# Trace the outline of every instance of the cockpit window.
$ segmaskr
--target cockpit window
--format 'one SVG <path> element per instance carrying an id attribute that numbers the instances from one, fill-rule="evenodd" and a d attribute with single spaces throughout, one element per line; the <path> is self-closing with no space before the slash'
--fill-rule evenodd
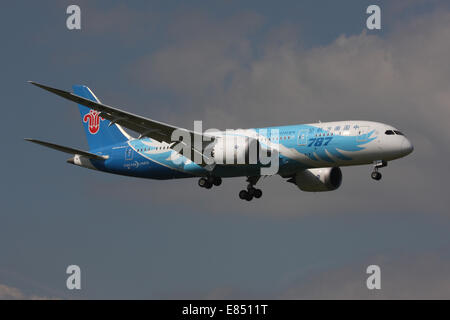
<path id="1" fill-rule="evenodd" d="M 405 135 L 403 133 L 397 130 L 394 130 L 395 134 L 400 135 Z"/>
<path id="2" fill-rule="evenodd" d="M 394 131 L 392 130 L 388 130 L 384 132 L 386 133 L 384 134 L 389 135 L 394 135 Z"/>

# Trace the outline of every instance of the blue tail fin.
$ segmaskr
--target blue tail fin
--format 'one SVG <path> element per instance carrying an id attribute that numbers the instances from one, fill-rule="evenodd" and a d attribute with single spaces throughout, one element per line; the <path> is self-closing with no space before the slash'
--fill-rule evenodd
<path id="1" fill-rule="evenodd" d="M 82 120 L 90 150 L 98 149 L 106 146 L 115 144 L 129 140 L 129 136 L 120 126 L 115 124 L 110 126 L 109 127 L 110 121 L 107 120 L 100 117 L 98 112 L 85 106 L 78 104 Z M 73 85 L 74 94 L 93 101 L 100 102 L 98 99 L 88 87 L 81 85 Z"/>

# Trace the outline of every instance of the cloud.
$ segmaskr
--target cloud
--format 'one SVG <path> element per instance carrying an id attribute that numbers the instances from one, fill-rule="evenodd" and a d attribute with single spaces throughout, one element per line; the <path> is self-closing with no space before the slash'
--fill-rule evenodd
<path id="1" fill-rule="evenodd" d="M 310 194 L 302 192 L 278 177 L 262 180 L 263 198 L 250 204 L 238 200 L 237 193 L 246 185 L 243 178 L 227 179 L 221 187 L 208 190 L 198 189 L 193 179 L 163 182 L 138 180 L 129 178 L 122 181 L 132 191 L 127 196 L 135 200 L 146 199 L 146 192 L 150 187 L 155 202 L 163 204 L 168 202 L 169 193 L 171 206 L 175 197 L 177 206 L 186 206 L 219 212 L 233 211 L 254 214 L 268 214 L 276 216 L 314 214 L 334 210 L 358 212 L 363 210 L 405 212 L 427 212 L 431 210 L 447 214 L 449 202 L 444 185 L 450 178 L 450 172 L 437 164 L 450 156 L 448 148 L 450 129 L 447 125 L 450 119 L 450 95 L 447 88 L 450 78 L 450 68 L 447 62 L 450 51 L 450 10 L 442 10 L 400 19 L 384 34 L 360 32 L 352 35 L 343 34 L 329 44 L 317 47 L 305 47 L 302 41 L 301 26 L 294 23 L 271 24 L 261 15 L 250 12 L 217 17 L 204 11 L 179 12 L 165 18 L 164 41 L 158 42 L 160 47 L 150 46 L 131 65 L 124 62 L 116 68 L 123 68 L 125 77 L 133 84 L 148 89 L 148 102 L 142 103 L 141 96 L 128 98 L 122 91 L 120 99 L 104 100 L 112 105 L 124 106 L 129 99 L 144 107 L 130 111 L 147 116 L 160 112 L 152 106 L 162 106 L 163 121 L 191 128 L 193 120 L 204 119 L 204 127 L 231 128 L 243 128 L 333 120 L 364 119 L 390 123 L 405 131 L 415 146 L 415 152 L 406 158 L 390 163 L 381 182 L 376 185 L 369 177 L 370 168 L 344 168 L 344 183 L 338 191 L 322 194 Z M 131 9 L 118 5 L 101 10 L 93 4 L 81 3 L 85 15 L 87 37 L 106 39 L 116 32 L 120 38 L 142 39 L 142 32 L 156 32 L 157 27 L 140 28 L 147 18 L 138 8 Z M 105 182 L 104 192 L 123 194 L 119 189 Z M 160 21 L 162 14 L 150 10 L 153 16 L 147 20 Z M 219 205 L 211 208 L 210 203 L 203 201 L 205 196 Z"/>
<path id="2" fill-rule="evenodd" d="M 53 300 L 57 298 L 51 298 L 42 296 L 34 295 L 29 295 L 24 293 L 20 290 L 17 288 L 9 286 L 2 284 L 0 284 L 0 300 L 50 300 L 48 299 Z"/>
<path id="3" fill-rule="evenodd" d="M 412 9 L 423 9 L 424 7 L 431 8 L 436 8 L 437 5 L 439 7 L 448 4 L 440 0 L 402 0 L 398 1 L 390 1 L 383 5 L 382 8 L 387 8 L 386 12 L 391 18 L 397 15 L 407 12 Z"/>
<path id="4" fill-rule="evenodd" d="M 409 212 L 427 212 L 431 209 L 446 214 L 449 202 L 442 187 L 450 178 L 450 171 L 429 163 L 438 163 L 450 156 L 447 146 L 450 141 L 450 94 L 447 87 L 450 82 L 450 66 L 447 59 L 450 54 L 450 10 L 439 10 L 398 21 L 390 33 L 381 36 L 363 31 L 354 35 L 342 35 L 327 45 L 309 48 L 302 45 L 299 26 L 291 24 L 268 27 L 260 16 L 251 14 L 239 15 L 217 21 L 206 15 L 191 15 L 173 23 L 168 44 L 142 58 L 127 69 L 128 76 L 141 86 L 174 94 L 178 98 L 172 104 L 176 122 L 189 128 L 191 120 L 203 119 L 207 127 L 229 128 L 289 124 L 351 119 L 364 119 L 389 123 L 405 131 L 415 146 L 415 152 L 407 158 L 393 162 L 382 171 L 386 173 L 383 182 L 375 184 L 368 177 L 369 169 L 344 168 L 344 184 L 340 190 L 325 194 L 306 194 L 277 178 L 267 179 L 277 186 L 264 184 L 265 197 L 257 203 L 247 204 L 244 211 L 273 213 L 298 214 L 321 212 L 338 207 L 343 211 L 367 210 L 367 204 L 373 211 L 386 210 Z M 172 200 L 175 192 L 177 199 L 196 199 L 202 205 L 203 191 L 184 187 L 193 183 L 183 181 L 181 189 L 169 187 Z M 208 198 L 216 200 L 234 198 L 245 182 L 239 181 L 217 192 L 209 191 Z M 227 202 L 227 209 L 243 210 L 242 203 Z M 167 194 L 166 187 L 160 183 L 154 193 Z M 296 206 L 301 198 L 301 210 Z"/>
<path id="5" fill-rule="evenodd" d="M 82 15 L 82 29 L 87 37 L 93 37 L 96 39 L 108 39 L 112 36 L 114 40 L 120 40 L 122 46 L 140 41 L 146 36 L 149 37 L 155 33 L 161 23 L 161 16 L 157 11 L 149 9 L 146 4 L 143 8 L 139 8 L 142 4 L 135 7 L 127 5 L 123 3 L 119 3 L 111 5 L 108 1 L 104 4 L 98 3 L 93 3 L 90 1 L 81 1 L 77 4 L 80 6 Z"/>
<path id="6" fill-rule="evenodd" d="M 299 281 L 279 296 L 283 299 L 448 299 L 450 295 L 450 260 L 433 253 L 414 255 L 398 255 L 394 256 L 388 255 L 374 257 L 369 260 L 356 262 L 346 266 L 333 268 L 323 272 L 319 272 L 303 281 Z M 381 290 L 367 290 L 366 281 L 369 276 L 366 272 L 366 267 L 373 264 L 380 266 L 381 272 Z"/>
<path id="7" fill-rule="evenodd" d="M 450 260 L 448 256 L 443 256 L 435 252 L 422 252 L 415 254 L 404 254 L 397 252 L 388 252 L 380 255 L 373 255 L 360 259 L 348 260 L 343 264 L 339 264 L 308 270 L 302 268 L 298 270 L 298 274 L 281 274 L 281 279 L 273 288 L 256 290 L 244 287 L 228 286 L 217 287 L 209 290 L 162 292 L 157 295 L 163 299 L 178 299 L 187 297 L 191 299 L 278 299 L 291 300 L 314 299 L 362 299 L 366 300 L 381 299 L 448 299 L 450 295 Z M 381 282 L 381 290 L 369 290 L 366 285 L 367 278 L 371 275 L 366 273 L 367 267 L 371 265 L 376 265 L 380 266 Z"/>
<path id="8" fill-rule="evenodd" d="M 434 135 L 441 136 L 442 131 L 435 126 L 429 127 L 437 112 L 447 121 L 449 117 L 447 85 L 450 75 L 446 62 L 450 47 L 450 13 L 446 11 L 415 18 L 407 23 L 402 22 L 393 33 L 384 38 L 363 32 L 352 36 L 342 35 L 329 45 L 315 48 L 302 48 L 296 25 L 272 28 L 263 42 L 252 39 L 252 34 L 264 27 L 259 16 L 253 15 L 244 15 L 217 22 L 207 17 L 188 17 L 174 24 L 170 44 L 143 58 L 133 68 L 135 80 L 148 87 L 158 86 L 183 97 L 182 105 L 195 106 L 194 111 L 208 115 L 215 126 L 223 125 L 223 121 L 210 114 L 216 111 L 229 114 L 226 125 L 265 124 L 276 122 L 284 123 L 293 119 L 312 121 L 317 119 L 332 120 L 348 116 L 361 116 L 387 120 L 401 125 L 415 116 L 426 119 L 419 124 L 422 130 L 434 130 Z"/>
<path id="9" fill-rule="evenodd" d="M 149 56 L 143 57 L 131 68 L 131 72 L 137 77 L 139 81 L 147 86 L 155 86 L 161 88 L 168 89 L 177 94 L 188 96 L 192 99 L 202 99 L 204 95 L 218 94 L 224 90 L 223 85 L 228 81 L 228 77 L 240 71 L 243 63 L 252 57 L 251 44 L 249 38 L 262 24 L 262 17 L 256 14 L 240 14 L 225 20 L 214 19 L 203 12 L 189 12 L 176 17 L 176 23 L 171 26 L 168 33 L 170 38 L 169 44 Z"/>
<path id="10" fill-rule="evenodd" d="M 14 300 L 25 299 L 25 297 L 23 293 L 18 289 L 13 287 L 5 286 L 7 285 L 0 284 L 0 299 L 4 300 L 8 299 L 9 300 Z"/>
<path id="11" fill-rule="evenodd" d="M 139 113 L 150 116 L 157 106 L 176 124 L 190 126 L 193 119 L 204 119 L 207 126 L 223 128 L 247 127 L 357 118 L 383 121 L 399 127 L 413 140 L 416 150 L 410 157 L 390 163 L 383 171 L 384 180 L 377 184 L 369 178 L 370 167 L 344 168 L 344 184 L 339 190 L 328 193 L 305 193 L 278 177 L 268 178 L 259 183 L 264 192 L 263 198 L 249 203 L 239 200 L 237 194 L 245 185 L 244 178 L 226 179 L 221 187 L 210 190 L 199 189 L 195 179 L 157 181 L 109 176 L 103 173 L 85 172 L 71 182 L 73 192 L 53 193 L 55 201 L 45 201 L 51 188 L 32 188 L 39 177 L 31 172 L 24 179 L 11 175 L 13 188 L 29 194 L 31 209 L 41 208 L 53 215 L 66 199 L 79 199 L 84 214 L 77 215 L 77 220 L 91 231 L 104 233 L 117 225 L 114 214 L 123 215 L 130 224 L 123 227 L 124 233 L 138 223 L 164 228 L 165 221 L 157 215 L 162 213 L 179 225 L 178 214 L 187 209 L 186 219 L 195 220 L 195 210 L 201 213 L 197 231 L 217 226 L 218 232 L 197 242 L 200 250 L 213 239 L 242 240 L 238 245 L 225 245 L 245 268 L 237 268 L 242 275 L 258 274 L 256 261 L 267 261 L 267 255 L 248 254 L 249 250 L 240 250 L 241 244 L 259 246 L 258 238 L 274 242 L 275 252 L 289 249 L 289 259 L 279 261 L 273 253 L 267 253 L 278 262 L 262 279 L 256 275 L 232 288 L 225 285 L 237 278 L 226 267 L 205 264 L 217 279 L 218 289 L 192 294 L 197 297 L 230 298 L 255 296 L 260 293 L 247 292 L 265 283 L 274 284 L 285 273 L 297 268 L 307 277 L 295 275 L 287 277 L 289 287 L 277 296 L 292 298 L 315 297 L 365 297 L 365 266 L 374 263 L 381 264 L 383 272 L 383 294 L 393 297 L 423 292 L 431 297 L 435 287 L 438 298 L 447 296 L 449 262 L 436 257 L 426 266 L 427 256 L 404 258 L 382 257 L 331 268 L 334 259 L 351 263 L 348 257 L 336 256 L 346 250 L 329 244 L 339 237 L 349 237 L 343 244 L 356 243 L 346 247 L 353 257 L 359 256 L 367 243 L 374 250 L 420 243 L 429 248 L 446 237 L 441 228 L 435 232 L 433 221 L 427 220 L 427 213 L 448 213 L 447 181 L 450 177 L 445 161 L 448 156 L 448 138 L 449 18 L 448 10 L 397 20 L 397 25 L 384 34 L 359 32 L 355 34 L 343 34 L 328 44 L 310 48 L 302 43 L 301 26 L 295 24 L 269 25 L 264 18 L 251 12 L 229 16 L 190 12 L 168 17 L 162 42 L 150 37 L 161 30 L 147 25 L 145 15 L 122 6 L 94 11 L 83 5 L 83 33 L 63 33 L 58 39 L 36 27 L 39 39 L 47 34 L 48 42 L 41 53 L 49 56 L 50 65 L 23 58 L 24 63 L 40 65 L 41 69 L 25 69 L 58 78 L 81 71 L 93 82 L 96 78 L 126 102 L 130 95 L 143 106 Z M 196 281 L 179 282 L 163 262 L 153 270 L 170 280 L 160 285 L 167 288 L 178 287 L 187 291 L 213 286 L 210 276 L 201 277 L 201 267 L 191 264 L 198 274 L 188 275 Z M 265 219 L 272 228 L 280 219 L 320 214 L 337 219 L 291 219 L 317 234 L 317 241 L 302 236 L 293 223 L 285 223 L 272 231 L 256 230 Z M 208 220 L 203 216 L 216 214 L 231 215 L 253 215 L 255 219 L 232 218 L 228 224 L 237 226 L 250 219 L 254 228 L 237 229 L 220 225 L 221 220 Z M 61 49 L 80 56 L 79 64 L 87 64 L 90 68 L 70 68 L 65 64 L 54 63 L 50 56 L 61 56 Z M 151 260 L 178 257 L 185 252 L 177 244 L 168 254 L 157 240 Z M 33 298 L 28 292 L 6 286 L 2 289 L 6 297 Z M 59 247 L 39 246 L 41 261 L 51 261 Z M 304 260 L 312 258 L 318 267 L 329 267 L 322 273 L 310 274 Z M 172 240 L 175 244 L 191 238 L 195 230 L 182 229 Z M 386 244 L 371 243 L 375 233 L 365 233 L 378 228 L 384 233 L 379 237 L 393 241 Z M 125 68 L 126 87 L 121 84 L 119 70 L 140 54 L 139 60 Z M 91 217 L 100 217 L 103 211 L 114 217 L 93 225 Z M 58 222 L 48 224 L 43 218 L 42 231 L 58 230 Z M 12 213 L 28 212 L 21 202 L 14 201 Z M 91 201 L 104 206 L 94 213 L 85 205 Z M 136 84 L 146 89 L 142 95 L 133 95 Z M 127 106 L 116 99 L 108 99 L 108 105 Z M 392 224 L 389 213 L 405 215 Z M 422 219 L 412 221 L 408 215 L 419 211 Z M 57 168 L 47 177 L 61 189 L 53 175 L 59 172 Z M 126 248 L 138 238 L 125 238 L 123 243 Z M 146 243 L 150 232 L 136 233 Z M 19 266 L 30 261 L 20 256 L 15 263 Z M 139 276 L 139 270 L 132 270 L 130 281 Z M 92 249 L 83 251 L 82 256 L 89 259 Z M 61 230 L 75 230 L 63 222 Z M 144 224 L 135 215 L 148 216 Z M 209 262 L 219 258 L 203 254 Z M 35 292 L 52 292 L 36 286 Z M 52 121 L 48 134 L 55 133 Z M 360 220 L 355 218 L 358 213 L 366 213 Z M 87 196 L 78 198 L 78 192 L 86 192 Z M 13 248 L 11 261 L 18 257 Z M 420 279 L 415 287 L 409 282 Z M 59 73 L 52 70 L 51 65 L 60 69 Z M 102 279 L 96 279 L 102 291 Z M 19 221 L 22 215 L 16 215 L 14 222 Z M 222 228 L 228 236 L 221 237 Z M 36 165 L 43 164 L 38 156 Z M 148 24 L 157 20 L 149 17 Z M 63 103 L 52 99 L 51 104 Z M 103 242 L 95 244 L 103 249 Z"/>

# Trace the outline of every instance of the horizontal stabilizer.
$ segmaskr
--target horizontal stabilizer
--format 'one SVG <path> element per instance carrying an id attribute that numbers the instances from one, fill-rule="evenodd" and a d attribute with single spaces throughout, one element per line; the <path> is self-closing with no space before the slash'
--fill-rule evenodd
<path id="1" fill-rule="evenodd" d="M 38 144 L 42 145 L 46 147 L 70 154 L 76 155 L 80 155 L 91 159 L 101 160 L 105 160 L 109 157 L 107 156 L 103 156 L 84 151 L 72 148 L 59 145 L 39 140 L 35 139 L 25 138 L 25 140 Z"/>

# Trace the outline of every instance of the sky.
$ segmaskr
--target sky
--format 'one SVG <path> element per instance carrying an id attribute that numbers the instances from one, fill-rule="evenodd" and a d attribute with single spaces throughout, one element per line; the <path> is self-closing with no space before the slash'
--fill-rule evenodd
<path id="1" fill-rule="evenodd" d="M 70 31 L 66 27 L 66 9 L 73 1 L 17 1 L 5 3 L 0 22 L 3 44 L 0 50 L 3 124 L 0 129 L 6 143 L 1 156 L 0 267 L 0 299 L 377 299 L 450 298 L 450 221 L 448 187 L 450 172 L 446 161 L 450 156 L 450 63 L 450 7 L 447 1 L 368 1 L 362 0 L 334 1 L 76 1 L 81 9 L 81 30 Z M 415 152 L 382 168 L 383 178 L 379 183 L 370 179 L 371 166 L 343 167 L 343 184 L 337 191 L 324 193 L 306 193 L 277 176 L 265 178 L 258 185 L 264 192 L 263 198 L 249 202 L 238 200 L 238 193 L 245 185 L 245 178 L 226 179 L 220 188 L 199 189 L 196 179 L 157 181 L 110 175 L 66 164 L 67 155 L 23 141 L 30 137 L 88 150 L 77 106 L 28 84 L 29 79 L 69 91 L 73 84 L 87 84 L 104 103 L 163 122 L 192 129 L 194 120 L 203 120 L 203 128 L 246 128 L 340 120 L 367 120 L 387 123 L 403 131 L 413 143 Z M 380 5 L 382 30 L 366 30 L 366 8 L 371 4 Z M 75 264 L 81 267 L 82 290 L 66 289 L 66 267 Z M 366 289 L 366 267 L 375 264 L 381 267 L 382 290 Z"/>

